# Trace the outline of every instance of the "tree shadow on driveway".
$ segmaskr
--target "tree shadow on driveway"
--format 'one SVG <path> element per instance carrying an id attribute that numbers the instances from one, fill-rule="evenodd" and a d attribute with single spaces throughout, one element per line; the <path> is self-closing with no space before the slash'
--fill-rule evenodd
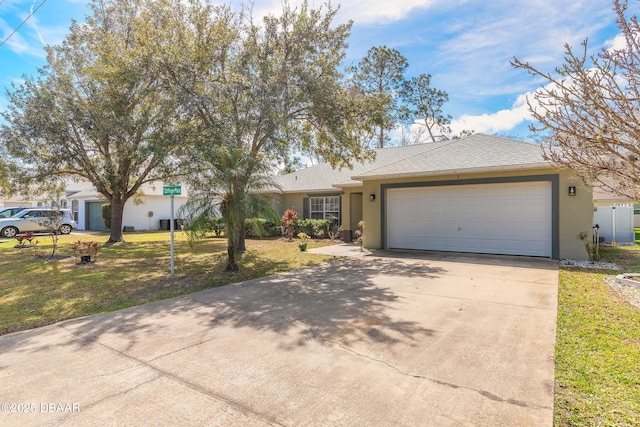
<path id="1" fill-rule="evenodd" d="M 79 349 L 88 348 L 92 343 L 108 341 L 121 351 L 126 352 L 137 346 L 149 346 L 151 342 L 171 341 L 172 337 L 190 337 L 195 342 L 206 339 L 219 327 L 250 328 L 259 331 L 269 331 L 284 335 L 294 334 L 295 338 L 282 345 L 293 348 L 318 339 L 346 344 L 360 340 L 383 345 L 404 341 L 416 341 L 435 332 L 417 323 L 395 316 L 389 307 L 403 303 L 403 297 L 393 290 L 394 281 L 413 277 L 434 278 L 446 273 L 440 268 L 430 266 L 428 262 L 412 263 L 397 258 L 349 258 L 318 266 L 212 289 L 168 300 L 159 301 L 114 312 L 71 320 L 47 327 L 0 337 L 0 346 L 4 352 L 11 350 L 21 352 L 42 351 L 42 339 L 38 338 L 39 346 L 32 347 L 30 341 L 47 334 L 54 328 L 62 328 L 75 335 L 76 339 L 60 341 L 45 339 L 46 347 L 71 345 Z"/>
<path id="2" fill-rule="evenodd" d="M 256 280 L 237 286 L 190 296 L 210 309 L 201 313 L 200 320 L 210 326 L 229 325 L 239 328 L 248 327 L 284 334 L 295 328 L 304 328 L 296 344 L 303 345 L 307 340 L 320 338 L 344 343 L 362 339 L 385 344 L 390 344 L 403 340 L 415 340 L 422 336 L 430 336 L 435 332 L 414 322 L 406 321 L 392 315 L 388 307 L 402 303 L 402 298 L 393 289 L 394 281 L 406 278 L 419 277 L 423 279 L 434 278 L 444 273 L 441 268 L 429 266 L 427 262 L 409 263 L 399 259 L 344 259 L 325 265 Z"/>

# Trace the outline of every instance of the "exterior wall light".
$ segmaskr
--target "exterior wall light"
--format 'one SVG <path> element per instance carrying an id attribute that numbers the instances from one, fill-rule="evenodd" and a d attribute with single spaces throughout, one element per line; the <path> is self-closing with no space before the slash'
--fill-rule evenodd
<path id="1" fill-rule="evenodd" d="M 568 195 L 571 196 L 576 196 L 576 187 L 574 186 L 569 186 L 568 189 Z"/>
<path id="2" fill-rule="evenodd" d="M 376 197 L 375 193 L 371 193 L 369 196 L 369 200 L 371 201 L 375 201 Z"/>

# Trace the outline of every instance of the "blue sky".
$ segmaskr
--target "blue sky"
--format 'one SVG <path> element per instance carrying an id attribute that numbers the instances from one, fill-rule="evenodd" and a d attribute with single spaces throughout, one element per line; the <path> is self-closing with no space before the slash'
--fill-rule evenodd
<path id="1" fill-rule="evenodd" d="M 349 42 L 347 63 L 355 63 L 364 56 L 370 47 L 384 45 L 397 49 L 409 60 L 408 77 L 424 73 L 432 74 L 432 85 L 449 93 L 450 100 L 445 106 L 445 112 L 453 117 L 452 128 L 457 132 L 464 129 L 526 139 L 532 139 L 527 127 L 530 122 L 525 100 L 541 83 L 521 70 L 513 69 L 508 62 L 515 56 L 548 71 L 562 63 L 565 42 L 576 47 L 587 37 L 593 52 L 616 43 L 618 32 L 610 1 L 604 0 L 342 0 L 338 17 L 340 21 L 353 20 L 354 24 Z M 67 33 L 72 19 L 82 21 L 87 11 L 85 0 L 45 0 L 44 4 L 33 16 L 0 50 L 0 111 L 8 105 L 3 90 L 13 81 L 20 82 L 23 75 L 35 75 L 37 68 L 45 64 L 44 45 L 59 43 Z M 0 0 L 0 43 L 44 0 Z M 281 0 L 254 0 L 255 16 L 278 12 Z M 631 0 L 631 12 L 637 13 L 638 3 Z M 324 2 L 308 0 L 310 5 L 320 7 Z M 302 0 L 289 0 L 293 4 L 299 4 Z M 230 1 L 236 7 L 240 2 Z"/>

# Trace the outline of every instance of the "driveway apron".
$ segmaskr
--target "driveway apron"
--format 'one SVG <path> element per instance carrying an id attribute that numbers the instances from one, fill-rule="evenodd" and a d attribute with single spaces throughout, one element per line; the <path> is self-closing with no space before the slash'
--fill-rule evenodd
<path id="1" fill-rule="evenodd" d="M 33 426 L 63 425 L 92 426 L 115 425 L 198 426 L 224 425 L 467 426 L 551 426 L 553 421 L 554 353 L 558 271 L 556 262 L 544 259 L 421 252 L 380 251 L 370 256 L 345 258 L 321 266 L 232 285 L 120 311 L 78 319 L 0 337 L 0 425 Z"/>

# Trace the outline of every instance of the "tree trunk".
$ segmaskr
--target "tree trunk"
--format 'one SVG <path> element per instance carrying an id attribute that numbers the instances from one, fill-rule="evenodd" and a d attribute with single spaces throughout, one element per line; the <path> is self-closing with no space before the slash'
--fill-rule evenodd
<path id="1" fill-rule="evenodd" d="M 114 196 L 111 201 L 111 222 L 110 235 L 109 239 L 107 243 L 124 242 L 123 231 L 122 233 L 123 223 L 123 216 L 124 206 L 127 200 L 122 198 Z"/>
<path id="2" fill-rule="evenodd" d="M 246 227 L 244 218 L 240 218 L 238 226 L 235 245 L 235 249 L 237 253 L 242 253 L 246 251 L 246 242 L 245 244 L 246 236 Z"/>
<path id="3" fill-rule="evenodd" d="M 227 251 L 228 255 L 228 259 L 225 271 L 231 271 L 235 272 L 239 271 L 239 268 L 236 262 L 235 257 L 235 243 L 233 238 L 229 238 L 228 241 L 228 246 Z"/>

